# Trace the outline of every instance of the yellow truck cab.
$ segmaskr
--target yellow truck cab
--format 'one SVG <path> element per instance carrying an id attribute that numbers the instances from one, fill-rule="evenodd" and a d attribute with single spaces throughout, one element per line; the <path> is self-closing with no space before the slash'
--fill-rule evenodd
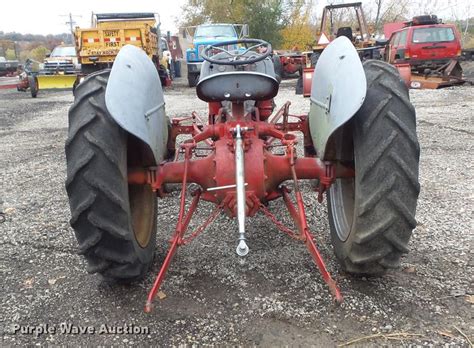
<path id="1" fill-rule="evenodd" d="M 159 24 L 156 19 L 154 13 L 103 13 L 101 14 L 94 14 L 91 28 L 81 28 L 77 27 L 75 31 L 75 42 L 77 52 L 83 73 L 88 74 L 109 67 L 111 67 L 118 53 L 122 47 L 128 44 L 136 46 L 143 50 L 156 65 L 163 84 L 165 84 L 169 74 L 166 68 L 161 62 L 162 53 L 160 52 L 159 37 Z"/>

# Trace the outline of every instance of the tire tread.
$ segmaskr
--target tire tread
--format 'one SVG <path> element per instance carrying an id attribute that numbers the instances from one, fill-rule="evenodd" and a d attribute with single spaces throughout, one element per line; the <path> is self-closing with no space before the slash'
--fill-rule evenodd
<path id="1" fill-rule="evenodd" d="M 369 60 L 364 63 L 368 87 L 367 95 L 363 105 L 354 118 L 352 126 L 354 127 L 354 147 L 356 163 L 355 194 L 355 209 L 354 220 L 350 234 L 346 241 L 339 241 L 336 231 L 332 231 L 332 238 L 337 256 L 344 270 L 351 273 L 369 275 L 376 275 L 384 273 L 388 269 L 399 267 L 401 255 L 408 252 L 408 243 L 416 223 L 415 217 L 416 205 L 420 189 L 418 174 L 420 148 L 416 134 L 416 117 L 415 110 L 410 101 L 408 91 L 396 69 L 383 62 Z"/>
<path id="2" fill-rule="evenodd" d="M 105 105 L 105 93 L 109 71 L 103 71 L 89 76 L 74 90 L 75 100 L 69 111 L 69 132 L 65 147 L 67 166 L 66 190 L 68 194 L 71 211 L 70 223 L 74 230 L 78 243 L 78 253 L 84 255 L 88 263 L 87 272 L 100 274 L 110 281 L 130 282 L 143 276 L 153 260 L 153 247 L 150 254 L 142 255 L 138 253 L 131 226 L 131 214 L 128 199 L 128 185 L 126 181 L 126 134 L 115 122 L 109 114 Z"/>

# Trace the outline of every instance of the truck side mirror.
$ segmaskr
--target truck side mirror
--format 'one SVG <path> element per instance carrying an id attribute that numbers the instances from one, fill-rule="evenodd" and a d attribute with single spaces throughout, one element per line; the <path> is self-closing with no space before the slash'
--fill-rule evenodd
<path id="1" fill-rule="evenodd" d="M 186 39 L 187 37 L 186 29 L 183 29 L 182 34 L 183 38 Z"/>
<path id="2" fill-rule="evenodd" d="M 248 24 L 244 24 L 242 28 L 242 37 L 244 37 L 244 38 L 249 36 L 249 29 Z"/>

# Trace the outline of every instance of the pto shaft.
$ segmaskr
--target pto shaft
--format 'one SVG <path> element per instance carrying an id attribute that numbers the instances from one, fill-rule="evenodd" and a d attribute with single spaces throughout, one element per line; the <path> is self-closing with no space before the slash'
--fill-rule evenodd
<path id="1" fill-rule="evenodd" d="M 245 256 L 248 254 L 249 250 L 245 240 L 245 203 L 246 199 L 245 186 L 245 182 L 244 151 L 240 124 L 235 127 L 235 154 L 236 182 L 237 204 L 237 213 L 239 233 L 239 242 L 236 251 L 239 256 Z"/>

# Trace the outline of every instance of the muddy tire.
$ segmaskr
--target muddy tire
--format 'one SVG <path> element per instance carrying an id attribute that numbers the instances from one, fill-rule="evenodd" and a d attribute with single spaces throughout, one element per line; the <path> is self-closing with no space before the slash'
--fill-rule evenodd
<path id="1" fill-rule="evenodd" d="M 297 80 L 295 90 L 295 94 L 298 95 L 302 95 L 304 91 L 303 81 L 303 77 L 304 76 L 300 75 Z"/>
<path id="2" fill-rule="evenodd" d="M 284 74 L 283 69 L 280 58 L 278 54 L 274 54 L 272 57 L 272 61 L 274 66 L 275 77 L 280 84 Z"/>
<path id="3" fill-rule="evenodd" d="M 346 139 L 352 139 L 352 145 L 349 146 L 355 169 L 355 179 L 338 179 L 328 192 L 328 209 L 332 243 L 337 257 L 344 270 L 351 273 L 365 275 L 377 275 L 399 266 L 401 254 L 408 252 L 408 243 L 416 223 L 415 212 L 420 187 L 418 177 L 420 151 L 416 133 L 416 111 L 410 102 L 407 88 L 395 68 L 384 62 L 370 60 L 364 63 L 368 89 L 364 104 L 347 127 L 350 133 Z"/>
<path id="4" fill-rule="evenodd" d="M 109 71 L 102 71 L 88 76 L 75 90 L 75 101 L 69 111 L 69 131 L 66 143 L 67 174 L 66 187 L 69 198 L 71 213 L 70 223 L 75 233 L 79 246 L 79 253 L 84 255 L 88 263 L 87 269 L 88 273 L 99 273 L 108 280 L 123 282 L 129 282 L 143 277 L 153 260 L 156 238 L 156 196 L 148 186 L 128 185 L 127 178 L 127 144 L 131 143 L 130 136 L 116 124 L 108 112 L 105 103 L 105 92 Z"/>
<path id="5" fill-rule="evenodd" d="M 188 72 L 188 86 L 192 88 L 192 87 L 196 87 L 199 81 L 200 75 L 201 74 L 189 74 Z"/>
<path id="6" fill-rule="evenodd" d="M 28 78 L 28 82 L 30 90 L 31 96 L 32 98 L 36 98 L 37 97 L 38 89 L 37 79 L 33 76 L 29 76 Z"/>

